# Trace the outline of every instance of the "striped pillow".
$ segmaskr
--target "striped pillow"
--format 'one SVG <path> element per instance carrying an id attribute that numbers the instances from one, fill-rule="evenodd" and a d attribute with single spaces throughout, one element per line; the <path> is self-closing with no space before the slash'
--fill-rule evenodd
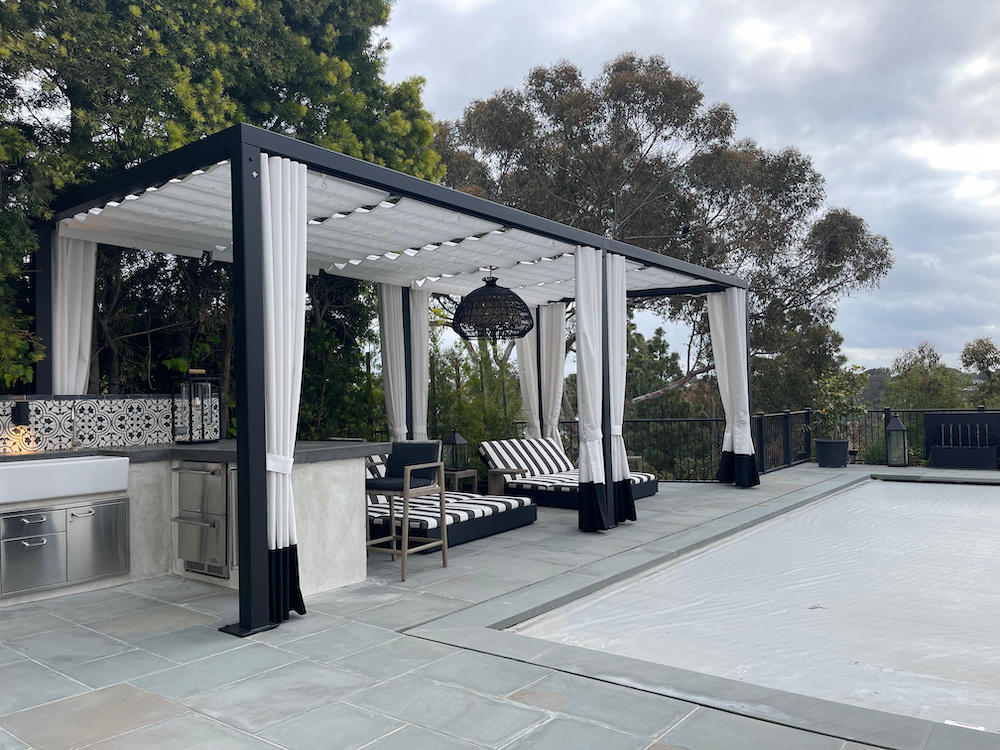
<path id="1" fill-rule="evenodd" d="M 523 438 L 486 441 L 480 444 L 479 453 L 483 460 L 490 469 L 507 468 L 523 468 L 529 476 L 558 473 L 573 470 L 573 464 L 555 441 L 548 439 Z"/>

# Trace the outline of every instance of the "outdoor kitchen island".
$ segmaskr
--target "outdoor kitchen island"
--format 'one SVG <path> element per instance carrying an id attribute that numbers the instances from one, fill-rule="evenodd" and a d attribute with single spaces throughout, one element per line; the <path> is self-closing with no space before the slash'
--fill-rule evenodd
<path id="1" fill-rule="evenodd" d="M 127 570 L 81 583 L 4 596 L 0 601 L 1 606 L 152 578 L 172 572 L 235 588 L 239 586 L 236 543 L 235 486 L 224 489 L 228 513 L 222 537 L 227 577 L 207 576 L 189 570 L 179 555 L 178 541 L 185 514 L 178 510 L 180 487 L 190 474 L 216 478 L 221 482 L 233 482 L 236 471 L 236 441 L 223 441 L 201 444 L 178 444 L 0 456 L 0 475 L 10 463 L 96 456 L 115 456 L 128 458 L 127 491 L 117 494 L 127 497 Z M 338 441 L 297 442 L 292 473 L 297 518 L 300 579 L 303 596 L 365 580 L 366 571 L 364 487 L 366 457 L 388 452 L 389 443 Z M 46 497 L 42 499 L 26 499 L 0 504 L 0 513 L 33 512 L 60 505 L 61 498 Z"/>

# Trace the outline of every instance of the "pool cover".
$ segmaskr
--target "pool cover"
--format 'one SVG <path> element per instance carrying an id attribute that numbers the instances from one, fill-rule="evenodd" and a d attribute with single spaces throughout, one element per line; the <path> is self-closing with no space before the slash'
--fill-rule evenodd
<path id="1" fill-rule="evenodd" d="M 725 541 L 518 625 L 514 630 L 528 636 L 590 648 L 815 697 L 938 721 L 955 721 L 1000 732 L 1000 487 L 872 481 L 741 533 Z"/>

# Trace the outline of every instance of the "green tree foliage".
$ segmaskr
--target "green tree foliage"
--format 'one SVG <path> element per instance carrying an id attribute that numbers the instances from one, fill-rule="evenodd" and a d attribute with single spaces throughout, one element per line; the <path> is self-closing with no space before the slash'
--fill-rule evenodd
<path id="1" fill-rule="evenodd" d="M 891 247 L 885 237 L 871 233 L 863 220 L 845 209 L 825 207 L 823 179 L 806 156 L 791 148 L 775 152 L 734 137 L 736 114 L 725 104 L 706 105 L 697 82 L 672 72 L 662 57 L 626 54 L 606 64 L 595 80 L 587 82 L 578 68 L 567 62 L 531 70 L 523 89 L 505 89 L 469 105 L 459 121 L 439 128 L 437 147 L 448 167 L 447 185 L 480 194 L 601 234 L 747 278 L 751 286 L 751 341 L 754 351 L 766 358 L 788 357 L 789 365 L 807 363 L 812 369 L 802 374 L 804 384 L 839 364 L 829 329 L 798 341 L 780 332 L 815 327 L 830 329 L 839 298 L 877 285 L 892 265 Z M 658 308 L 691 323 L 698 338 L 707 332 L 703 299 L 676 298 Z M 826 339 L 827 349 L 822 356 L 802 358 L 802 350 L 816 351 L 815 338 Z M 767 368 L 761 376 L 782 380 L 787 376 L 777 368 Z M 763 385 L 766 392 L 778 393 L 781 382 Z M 702 346 L 699 367 L 710 355 Z"/>
<path id="2" fill-rule="evenodd" d="M 390 0 L 308 0 L 297 2 L 150 0 L 53 3 L 49 0 L 0 3 L 0 373 L 10 381 L 25 380 L 40 349 L 26 334 L 31 322 L 16 303 L 16 288 L 24 260 L 35 247 L 31 221 L 48 218 L 51 195 L 69 185 L 90 181 L 102 172 L 133 164 L 239 121 L 249 122 L 428 179 L 439 179 L 445 170 L 432 146 L 433 122 L 421 103 L 421 78 L 390 85 L 383 78 L 385 44 L 374 33 L 388 18 Z M 177 371 L 195 361 L 231 380 L 232 312 L 228 267 L 192 259 L 154 256 L 136 250 L 100 248 L 93 387 L 114 391 L 168 391 Z M 358 282 L 330 277 L 312 283 L 306 355 L 311 363 L 330 368 L 330 374 L 307 366 L 303 392 L 303 432 L 327 437 L 335 422 L 356 435 L 364 388 L 355 393 L 341 378 L 363 358 L 371 311 L 358 308 Z"/>
<path id="3" fill-rule="evenodd" d="M 522 418 L 521 403 L 516 367 L 497 349 L 487 342 L 481 341 L 467 345 L 463 342 L 444 345 L 441 327 L 432 327 L 430 341 L 431 346 L 429 363 L 430 377 L 428 393 L 428 432 L 431 437 L 440 437 L 455 427 L 470 443 L 472 456 L 481 441 L 517 435 L 514 423 Z"/>
<path id="4" fill-rule="evenodd" d="M 850 434 L 853 422 L 861 418 L 865 412 L 863 392 L 869 378 L 861 367 L 857 365 L 838 369 L 825 374 L 817 381 L 810 428 L 814 437 L 824 439 L 846 439 Z"/>
<path id="5" fill-rule="evenodd" d="M 768 413 L 801 408 L 812 403 L 817 395 L 817 378 L 838 371 L 847 360 L 839 351 L 844 338 L 827 324 L 816 321 L 807 310 L 795 309 L 786 314 L 787 325 L 783 327 L 775 327 L 771 334 L 776 338 L 769 344 L 769 354 L 759 353 L 752 357 L 752 367 L 755 374 L 753 396 L 755 411 Z"/>
<path id="6" fill-rule="evenodd" d="M 863 393 L 864 399 L 867 406 L 874 409 L 881 408 L 885 390 L 890 374 L 890 369 L 884 367 L 880 368 L 873 368 L 867 371 L 868 382 Z"/>
<path id="7" fill-rule="evenodd" d="M 962 389 L 963 385 L 961 373 L 945 365 L 940 355 L 930 342 L 924 341 L 915 350 L 906 350 L 895 360 L 891 368 L 891 377 L 886 386 L 883 398 L 883 406 L 898 409 L 926 409 L 959 408 L 967 406 L 967 399 Z"/>
<path id="8" fill-rule="evenodd" d="M 963 347 L 960 357 L 961 366 L 964 370 L 977 376 L 974 386 L 974 391 L 977 405 L 985 405 L 991 408 L 1000 408 L 1000 349 L 992 339 L 986 337 L 982 337 L 969 342 Z"/>
<path id="9" fill-rule="evenodd" d="M 648 340 L 630 322 L 627 341 L 628 353 L 626 372 L 626 418 L 636 419 L 692 416 L 692 405 L 686 401 L 682 390 L 676 389 L 662 397 L 632 404 L 633 398 L 655 391 L 666 383 L 674 382 L 683 376 L 678 353 L 670 351 L 663 328 L 657 328 Z"/>

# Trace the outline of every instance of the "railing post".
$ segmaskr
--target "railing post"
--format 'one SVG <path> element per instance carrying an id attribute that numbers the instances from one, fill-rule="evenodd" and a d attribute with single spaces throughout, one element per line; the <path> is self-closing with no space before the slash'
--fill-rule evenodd
<path id="1" fill-rule="evenodd" d="M 792 464 L 791 449 L 791 415 L 790 410 L 785 410 L 783 414 L 783 431 L 782 435 L 783 445 L 783 465 L 788 466 Z"/>
<path id="2" fill-rule="evenodd" d="M 811 437 L 811 408 L 806 408 L 804 416 L 804 423 L 805 427 L 804 434 L 804 450 L 806 459 L 811 458 L 812 454 Z"/>
<path id="3" fill-rule="evenodd" d="M 887 427 L 891 419 L 891 409 L 887 407 L 883 409 L 884 427 Z"/>
<path id="4" fill-rule="evenodd" d="M 764 415 L 760 414 L 751 419 L 756 418 L 756 432 L 757 452 L 756 450 L 758 469 L 758 473 L 764 473 L 767 469 Z"/>

